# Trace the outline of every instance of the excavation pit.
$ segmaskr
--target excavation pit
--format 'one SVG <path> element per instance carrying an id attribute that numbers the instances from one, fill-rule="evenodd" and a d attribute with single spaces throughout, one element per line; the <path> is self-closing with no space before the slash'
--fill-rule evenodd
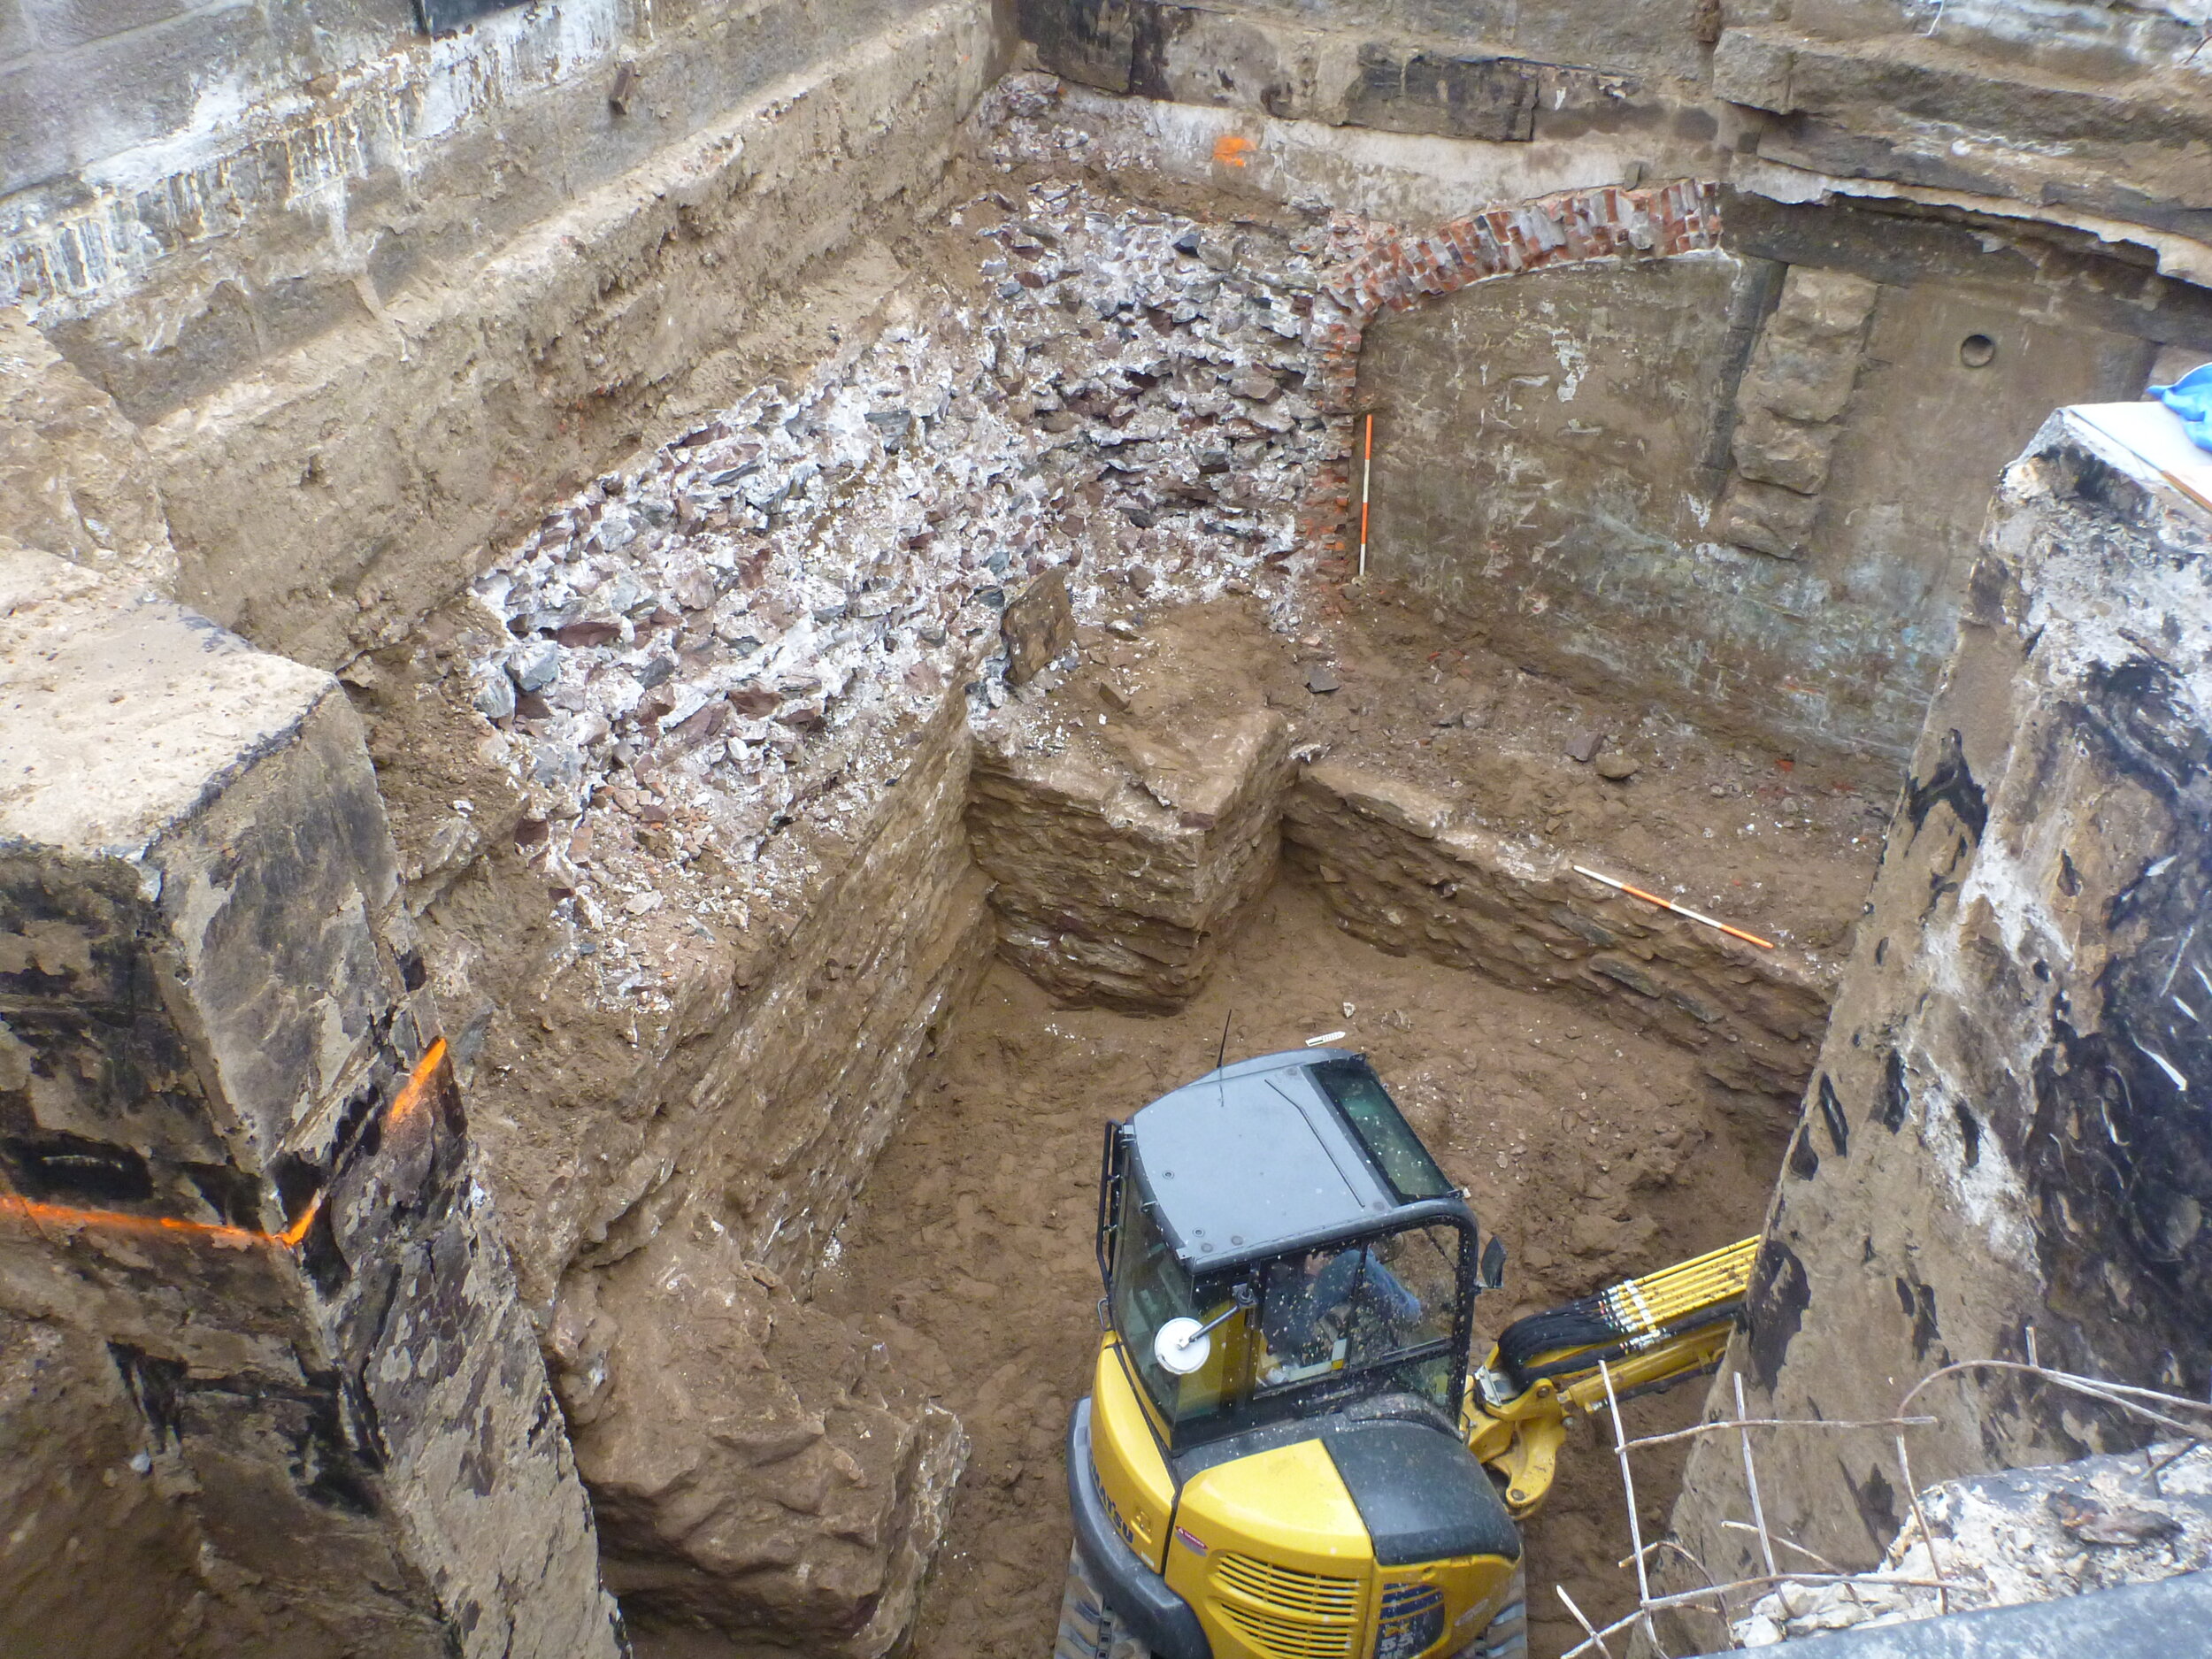
<path id="1" fill-rule="evenodd" d="M 1727 706 L 1707 730 L 1685 699 L 1634 701 L 1386 574 L 1323 565 L 1295 522 L 1331 487 L 1327 367 L 1307 326 L 1344 238 L 1172 189 L 1164 209 L 1051 173 L 953 208 L 826 369 L 763 390 L 555 511 L 416 645 L 381 652 L 354 676 L 448 1003 L 466 1010 L 472 1095 L 601 1525 L 608 1575 L 645 1655 L 741 1653 L 745 1617 L 864 1647 L 916 1606 L 920 1653 L 1026 1655 L 1047 1646 L 1067 1532 L 1060 1442 L 1094 1340 L 1092 1210 L 1100 1127 L 1210 1065 L 1225 1019 L 1233 1057 L 1340 1030 L 1369 1053 L 1515 1263 L 1482 1328 L 1755 1232 L 1879 843 L 1893 764 L 1765 732 Z M 1537 1653 L 1568 1645 L 1555 1579 L 1595 1617 L 1623 1605 L 1626 1523 L 1603 1440 L 1578 1431 L 1555 1500 L 1531 1532 Z M 1591 880 L 1577 864 L 1652 889 L 1771 941 L 1763 949 Z M 1655 1531 L 1671 1503 L 1678 1459 L 1650 1458 L 1639 1508 Z M 1692 1387 L 1629 1407 L 1634 1425 L 1687 1421 Z M 950 1529 L 928 1579 L 907 1546 L 949 1512 Z M 734 1342 L 759 1379 L 733 1386 L 717 1345 Z M 738 1275 L 736 1313 L 698 1300 Z"/>
<path id="2" fill-rule="evenodd" d="M 765 0 L 757 52 L 685 24 L 597 83 L 621 27 L 577 27 L 546 88 L 509 83 L 556 6 L 330 91 L 379 88 L 369 124 L 452 116 L 461 144 L 269 134 L 322 94 L 244 123 L 253 145 L 122 198 L 192 146 L 11 196 L 10 250 L 37 326 L 0 316 L 9 473 L 0 658 L 31 764 L 0 780 L 0 1509 L 39 1517 L 1 1566 L 0 1648 L 214 1659 L 319 1650 L 568 1659 L 617 1651 L 617 1600 L 641 1659 L 1041 1659 L 1068 1544 L 1061 1437 L 1096 1340 L 1093 1204 L 1101 1128 L 1215 1064 L 1334 1033 L 1368 1054 L 1511 1261 L 1479 1329 L 1773 1225 L 1732 1380 L 1794 1411 L 1878 1418 L 1915 1366 L 2035 1348 L 2047 1303 L 2091 1310 L 2042 1342 L 2162 1382 L 2200 1372 L 2204 1182 L 2174 1100 L 2204 1068 L 2158 977 L 2196 972 L 2200 618 L 2193 486 L 2051 408 L 2134 396 L 2212 335 L 2185 225 L 2094 172 L 2095 139 L 2031 142 L 2034 204 L 1974 206 L 1982 150 L 1929 161 L 1944 188 L 1797 178 L 1824 143 L 1863 170 L 1897 137 L 1739 100 L 1815 96 L 1836 59 L 1735 23 L 1629 75 L 1482 56 L 1449 73 L 1340 7 L 1085 7 L 1138 34 L 1070 35 L 1056 0 L 859 8 L 801 69 L 807 7 Z M 1626 1522 L 1607 1432 L 1581 1424 L 1529 1540 L 1536 1654 L 1577 1640 L 1555 1586 L 1601 1624 L 1632 1606 Z M 1901 1525 L 1886 1449 L 1781 1442 L 1770 1509 L 1839 1563 L 1875 1561 Z M 1639 1461 L 1640 1521 L 1749 1572 L 1732 1468 L 1718 1443 Z M 2131 1443 L 2113 1425 L 1999 1402 L 1935 1461 L 1941 1475 Z M 322 184 L 176 219 L 279 154 L 377 171 L 410 156 L 404 189 Z M 2149 1181 L 2076 1150 L 2100 1103 L 2181 1150 Z M 79 1594 L 95 1536 L 134 1552 L 131 1598 Z M 469 156 L 493 107 L 525 162 L 487 192 Z M 173 783 L 140 832 L 108 833 L 125 780 Z M 1695 1385 L 1626 1406 L 1632 1432 L 1688 1422 Z"/>

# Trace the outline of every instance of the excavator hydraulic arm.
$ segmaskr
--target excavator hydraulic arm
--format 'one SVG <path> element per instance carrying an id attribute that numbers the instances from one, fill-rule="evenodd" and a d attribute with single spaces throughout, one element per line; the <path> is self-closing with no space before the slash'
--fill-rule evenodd
<path id="1" fill-rule="evenodd" d="M 1476 1458 L 1504 1479 L 1507 1507 L 1517 1519 L 1539 1508 L 1552 1485 L 1570 1412 L 1594 1413 L 1607 1409 L 1609 1391 L 1617 1400 L 1655 1391 L 1714 1370 L 1744 1307 L 1759 1241 L 1752 1238 L 1516 1322 L 1502 1333 L 1486 1361 L 1470 1379 L 1462 1416 L 1462 1430 Z"/>

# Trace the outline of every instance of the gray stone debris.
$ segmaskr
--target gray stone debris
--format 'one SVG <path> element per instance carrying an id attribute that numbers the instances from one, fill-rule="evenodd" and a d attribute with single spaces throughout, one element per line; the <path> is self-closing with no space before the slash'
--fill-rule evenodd
<path id="1" fill-rule="evenodd" d="M 803 384 L 761 386 L 701 426 L 556 508 L 473 588 L 500 641 L 473 666 L 473 704 L 491 726 L 486 749 L 523 785 L 531 817 L 549 826 L 540 856 L 582 926 L 635 931 L 673 924 L 628 900 L 672 879 L 667 862 L 637 863 L 627 835 L 584 837 L 596 850 L 572 858 L 570 841 L 598 812 L 634 816 L 625 797 L 672 812 L 686 860 L 709 846 L 729 883 L 693 895 L 681 914 L 744 917 L 749 869 L 799 815 L 834 818 L 896 768 L 895 730 L 964 684 L 978 711 L 1002 703 L 1010 662 L 1000 612 L 1045 572 L 1060 572 L 1073 618 L 1099 621 L 1112 597 L 1186 603 L 1230 590 L 1257 595 L 1281 626 L 1294 626 L 1303 565 L 1294 524 L 1329 443 L 1324 419 L 1303 388 L 1319 377 L 1306 331 L 1312 296 L 1334 249 L 1327 227 L 1291 236 L 1241 228 L 1232 246 L 1191 221 L 1049 182 L 968 202 L 948 222 L 976 236 L 981 270 L 1007 279 L 982 304 L 952 297 L 843 350 Z M 1018 664 L 1013 678 L 1043 671 L 1049 657 Z"/>
<path id="2" fill-rule="evenodd" d="M 2171 1442 L 2140 1451 L 1957 1479 L 1928 1488 L 1919 1497 L 1932 1540 L 1909 1520 L 1870 1577 L 1948 1581 L 1954 1610 L 2025 1603 L 2169 1577 L 2212 1566 L 2212 1446 Z M 1932 1585 L 1846 1582 L 1816 1586 L 1785 1582 L 1732 1626 L 1747 1648 L 1859 1625 L 1894 1624 L 1938 1615 L 1939 1593 Z"/>

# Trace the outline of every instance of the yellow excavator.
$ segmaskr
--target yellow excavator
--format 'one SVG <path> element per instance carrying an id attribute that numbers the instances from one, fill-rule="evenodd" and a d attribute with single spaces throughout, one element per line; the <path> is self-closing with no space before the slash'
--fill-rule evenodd
<path id="1" fill-rule="evenodd" d="M 1054 1659 L 1516 1659 L 1526 1651 L 1520 1522 L 1548 1495 L 1570 1416 L 1712 1371 L 1743 1306 L 1757 1241 L 1753 1239 L 1509 1325 L 1470 1376 L 1477 1297 L 1501 1284 L 1506 1257 L 1404 1119 L 1365 1057 L 1319 1048 L 1224 1065 L 1107 1128 L 1096 1245 L 1105 1289 L 1093 1386 L 1070 1422 L 1067 1474 L 1075 1537 Z"/>

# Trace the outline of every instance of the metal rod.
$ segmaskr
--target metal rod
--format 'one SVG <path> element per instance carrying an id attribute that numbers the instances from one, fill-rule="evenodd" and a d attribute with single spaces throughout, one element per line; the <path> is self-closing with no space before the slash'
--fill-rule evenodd
<path id="1" fill-rule="evenodd" d="M 1570 1612 L 1588 1635 L 1589 1643 L 1594 1643 L 1600 1654 L 1605 1655 L 1605 1659 L 1611 1659 L 1610 1649 L 1607 1647 L 1601 1635 L 1571 1597 L 1563 1586 L 1555 1584 L 1555 1591 Z"/>
<path id="2" fill-rule="evenodd" d="M 1599 1362 L 1616 1438 L 1616 1448 L 1626 1502 L 1632 1545 L 1635 1556 L 1640 1601 L 1647 1609 L 1651 1593 L 1626 1439 L 1618 1408 L 1618 1403 L 1608 1362 Z M 1655 1649 L 1659 1641 L 1647 1613 L 1644 1621 L 1644 1635 Z"/>
<path id="3" fill-rule="evenodd" d="M 1576 864 L 1571 866 L 1576 872 L 1602 884 L 1712 928 L 1759 948 L 1771 950 L 1777 948 L 1772 941 L 1733 926 L 1657 895 L 1648 892 Z"/>
<path id="4" fill-rule="evenodd" d="M 1783 1548 L 1795 1552 L 1811 1561 L 1818 1567 L 1829 1572 L 1836 1571 L 1834 1564 L 1820 1555 L 1783 1535 L 1773 1534 L 1773 1540 Z M 1732 1520 L 1724 1520 L 1720 1524 L 1724 1529 L 1752 1532 L 1757 1530 L 1748 1524 Z"/>
<path id="5" fill-rule="evenodd" d="M 1753 1419 L 1721 1420 L 1693 1425 L 1685 1429 L 1640 1438 L 1630 1442 L 1632 1449 L 1645 1448 L 1714 1432 L 1756 1428 L 1804 1428 L 1834 1430 L 1848 1430 L 1932 1425 L 1940 1420 L 1932 1416 L 1913 1416 L 1892 1418 L 1861 1420 L 1834 1419 Z"/>
<path id="6" fill-rule="evenodd" d="M 1741 1430 L 1739 1437 L 1754 1524 L 1756 1529 L 1766 1571 L 1769 1575 L 1777 1574 L 1778 1568 L 1771 1540 L 1769 1535 L 1755 1474 L 1750 1436 L 1747 1430 Z M 1738 1414 L 1740 1422 L 1747 1416 L 1740 1371 L 1732 1376 Z"/>
<path id="7" fill-rule="evenodd" d="M 1909 1406 L 1923 1389 L 1941 1377 L 1971 1370 L 2001 1370 L 2032 1375 L 2121 1408 L 2193 1439 L 2208 1439 L 2207 1432 L 2135 1402 L 2137 1399 L 2151 1399 L 2199 1411 L 2212 1409 L 2212 1402 L 2197 1402 L 2161 1391 L 2092 1379 L 2017 1362 L 1993 1360 L 1957 1362 L 1930 1373 L 1910 1389 L 1900 1407 Z"/>

